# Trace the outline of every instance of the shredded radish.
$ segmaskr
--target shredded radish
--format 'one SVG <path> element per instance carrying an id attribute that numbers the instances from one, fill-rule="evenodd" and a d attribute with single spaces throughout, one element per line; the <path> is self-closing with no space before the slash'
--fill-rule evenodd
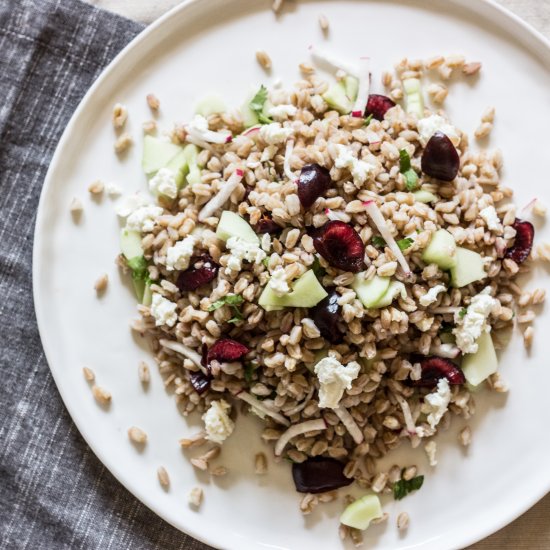
<path id="1" fill-rule="evenodd" d="M 536 203 L 537 199 L 538 198 L 534 198 L 521 209 L 521 213 L 530 212 Z"/>
<path id="2" fill-rule="evenodd" d="M 460 349 L 452 344 L 446 343 L 444 344 L 436 345 L 432 345 L 429 350 L 430 354 L 435 355 L 441 357 L 448 358 L 452 359 L 457 357 L 460 353 Z"/>
<path id="3" fill-rule="evenodd" d="M 220 208 L 225 204 L 233 192 L 242 180 L 244 173 L 242 169 L 237 168 L 221 188 L 215 196 L 206 203 L 200 212 L 198 217 L 199 221 L 203 221 L 211 216 Z"/>
<path id="4" fill-rule="evenodd" d="M 377 205 L 372 199 L 363 203 L 367 212 L 378 229 L 382 237 L 386 242 L 387 245 L 404 271 L 405 277 L 409 277 L 411 274 L 411 270 L 408 263 L 387 226 L 386 221 Z"/>
<path id="5" fill-rule="evenodd" d="M 363 442 L 364 436 L 360 429 L 355 420 L 346 408 L 341 406 L 334 409 L 333 410 L 352 437 L 355 443 L 359 445 Z"/>
<path id="6" fill-rule="evenodd" d="M 288 140 L 286 145 L 284 161 L 284 172 L 287 178 L 291 181 L 295 181 L 297 178 L 296 174 L 292 172 L 290 165 L 290 160 L 293 152 L 294 144 L 294 140 Z"/>
<path id="7" fill-rule="evenodd" d="M 430 312 L 436 314 L 454 314 L 460 310 L 461 309 L 460 307 L 450 306 L 440 306 L 442 307 L 433 308 Z"/>
<path id="8" fill-rule="evenodd" d="M 186 141 L 204 149 L 206 149 L 212 152 L 214 152 L 214 148 L 208 143 L 203 140 L 187 134 L 185 139 Z"/>
<path id="9" fill-rule="evenodd" d="M 286 416 L 291 416 L 298 413 L 302 411 L 310 400 L 313 395 L 315 388 L 313 387 L 312 386 L 308 394 L 301 403 L 294 407 L 290 409 L 286 410 L 282 409 Z"/>
<path id="10" fill-rule="evenodd" d="M 310 50 L 313 61 L 319 65 L 327 65 L 334 70 L 344 70 L 349 76 L 359 77 L 360 72 L 357 67 L 350 65 L 346 62 L 341 60 L 330 52 L 319 49 L 311 45 L 308 49 Z"/>
<path id="11" fill-rule="evenodd" d="M 249 137 L 259 132 L 261 128 L 261 125 L 255 125 L 257 126 L 253 126 L 244 131 L 241 135 Z"/>
<path id="12" fill-rule="evenodd" d="M 395 394 L 395 397 L 403 412 L 403 414 L 408 433 L 411 437 L 417 433 L 417 429 L 414 422 L 411 412 L 410 408 L 406 400 L 399 394 Z"/>
<path id="13" fill-rule="evenodd" d="M 215 132 L 208 129 L 208 123 L 205 117 L 196 114 L 191 123 L 185 125 L 185 129 L 187 132 L 186 140 L 191 142 L 191 140 L 201 140 L 204 142 L 219 144 L 224 144 L 232 141 L 232 134 L 226 131 L 220 132 Z"/>
<path id="14" fill-rule="evenodd" d="M 327 207 L 324 211 L 329 220 L 333 221 L 337 220 L 338 221 L 349 222 L 351 217 L 347 214 L 343 212 L 335 212 L 332 210 L 328 208 Z"/>
<path id="15" fill-rule="evenodd" d="M 359 118 L 364 116 L 368 100 L 370 87 L 370 59 L 367 57 L 362 57 L 361 62 L 360 75 L 358 93 L 351 113 L 353 117 Z"/>
<path id="16" fill-rule="evenodd" d="M 201 355 L 181 343 L 165 339 L 162 339 L 158 342 L 164 347 L 171 350 L 183 355 L 192 361 L 195 365 L 199 367 L 204 374 L 209 374 L 207 370 L 201 363 L 202 359 Z"/>
<path id="17" fill-rule="evenodd" d="M 290 422 L 284 417 L 280 414 L 266 406 L 264 403 L 245 391 L 241 391 L 236 396 L 245 402 L 255 409 L 259 411 L 264 414 L 269 416 L 281 424 L 289 426 Z"/>
<path id="18" fill-rule="evenodd" d="M 291 439 L 299 435 L 309 432 L 326 429 L 327 425 L 323 419 L 317 419 L 315 420 L 311 420 L 296 424 L 287 429 L 280 437 L 275 446 L 275 450 L 274 451 L 276 456 L 280 456 L 286 445 Z"/>

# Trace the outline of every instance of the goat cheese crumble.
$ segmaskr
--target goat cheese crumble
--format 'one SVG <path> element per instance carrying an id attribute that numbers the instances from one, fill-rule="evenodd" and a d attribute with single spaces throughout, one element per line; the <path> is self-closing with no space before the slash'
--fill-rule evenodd
<path id="1" fill-rule="evenodd" d="M 319 408 L 337 408 L 345 390 L 352 388 L 352 381 L 356 379 L 360 370 L 360 365 L 354 361 L 349 363 L 345 366 L 340 363 L 336 358 L 328 356 L 322 359 L 315 366 L 314 371 L 319 381 Z"/>
<path id="2" fill-rule="evenodd" d="M 173 327 L 177 321 L 178 317 L 176 311 L 176 304 L 157 293 L 153 293 L 150 311 L 155 320 L 156 326 L 160 326 L 165 325 L 169 327 Z"/>
<path id="3" fill-rule="evenodd" d="M 271 275 L 271 277 L 269 280 L 268 285 L 273 291 L 277 296 L 282 296 L 290 292 L 290 288 L 287 282 L 285 271 L 282 266 L 277 266 Z"/>
<path id="4" fill-rule="evenodd" d="M 421 408 L 421 412 L 427 415 L 427 421 L 431 428 L 435 429 L 438 424 L 447 410 L 451 397 L 451 393 L 449 383 L 446 378 L 441 378 L 438 382 L 437 387 L 435 391 L 425 396 L 424 401 Z"/>
<path id="5" fill-rule="evenodd" d="M 295 116 L 297 112 L 297 108 L 293 105 L 289 104 L 280 104 L 282 105 L 277 105 L 270 108 L 268 112 L 269 116 L 277 120 L 286 120 L 290 117 Z"/>
<path id="6" fill-rule="evenodd" d="M 431 115 L 431 116 L 424 118 L 418 120 L 417 125 L 421 143 L 425 146 L 434 133 L 438 131 L 444 133 L 451 141 L 456 148 L 460 142 L 460 137 L 455 127 L 451 126 L 441 115 Z"/>
<path id="7" fill-rule="evenodd" d="M 419 302 L 422 306 L 426 307 L 430 305 L 435 302 L 436 302 L 438 294 L 442 292 L 446 291 L 446 287 L 443 285 L 437 285 L 429 289 L 427 293 L 419 298 Z"/>
<path id="8" fill-rule="evenodd" d="M 241 271 L 242 267 L 242 261 L 245 260 L 252 263 L 259 263 L 266 257 L 266 253 L 261 248 L 258 243 L 247 241 L 239 237 L 231 237 L 226 241 L 226 246 L 230 253 L 225 272 L 229 274 L 233 271 Z"/>
<path id="9" fill-rule="evenodd" d="M 191 256 L 192 256 L 196 240 L 194 236 L 190 235 L 177 242 L 172 246 L 167 249 L 166 264 L 167 270 L 171 271 L 175 269 L 178 270 L 184 270 L 188 268 Z"/>
<path id="10" fill-rule="evenodd" d="M 262 126 L 259 133 L 261 138 L 269 145 L 277 145 L 285 142 L 294 132 L 292 128 L 288 128 L 284 127 L 278 122 L 273 123 Z"/>
<path id="11" fill-rule="evenodd" d="M 365 161 L 357 159 L 350 148 L 341 144 L 336 144 L 337 156 L 335 160 L 335 166 L 338 168 L 347 168 L 352 175 L 356 183 L 360 183 L 361 184 L 365 182 L 368 176 L 374 168 L 372 165 Z"/>
<path id="12" fill-rule="evenodd" d="M 144 206 L 150 205 L 151 201 L 149 197 L 140 192 L 133 193 L 135 194 L 125 196 L 116 207 L 115 210 L 119 217 L 126 218 L 135 211 Z"/>
<path id="13" fill-rule="evenodd" d="M 177 197 L 178 189 L 176 181 L 176 175 L 173 170 L 166 168 L 161 168 L 149 182 L 149 188 L 153 193 L 163 195 L 173 199 Z"/>
<path id="14" fill-rule="evenodd" d="M 153 231 L 157 218 L 163 214 L 163 210 L 161 207 L 150 205 L 142 206 L 132 212 L 127 219 L 127 229 L 142 232 L 149 232 Z"/>
<path id="15" fill-rule="evenodd" d="M 490 287 L 487 287 L 471 299 L 471 302 L 462 318 L 459 313 L 455 313 L 455 321 L 456 327 L 452 331 L 456 338 L 456 344 L 463 353 L 475 353 L 478 349 L 478 345 L 476 341 L 483 332 L 490 332 L 491 328 L 487 321 L 491 313 L 500 305 L 499 301 L 490 295 Z"/>
<path id="16" fill-rule="evenodd" d="M 222 399 L 218 401 L 212 401 L 209 408 L 202 417 L 205 425 L 205 429 L 207 433 L 206 439 L 216 443 L 220 444 L 232 434 L 234 427 L 234 423 L 229 416 L 228 413 L 232 407 L 224 400 Z"/>
<path id="17" fill-rule="evenodd" d="M 493 231 L 497 231 L 501 229 L 501 223 L 494 206 L 487 206 L 480 211 L 481 218 L 485 221 L 487 226 L 489 230 Z"/>

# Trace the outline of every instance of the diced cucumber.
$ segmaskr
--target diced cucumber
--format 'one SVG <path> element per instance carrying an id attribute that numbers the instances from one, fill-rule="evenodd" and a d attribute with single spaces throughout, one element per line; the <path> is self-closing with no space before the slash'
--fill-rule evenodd
<path id="1" fill-rule="evenodd" d="M 438 199 L 438 197 L 432 193 L 428 191 L 423 190 L 420 190 L 413 192 L 413 194 L 415 201 L 419 202 L 424 203 L 436 202 Z"/>
<path id="2" fill-rule="evenodd" d="M 141 301 L 144 306 L 150 306 L 152 302 L 151 282 L 148 280 L 145 284 L 144 289 L 143 296 Z"/>
<path id="3" fill-rule="evenodd" d="M 188 162 L 185 150 L 181 150 L 179 154 L 170 161 L 170 162 L 164 167 L 173 171 L 175 175 L 176 186 L 177 185 L 179 189 L 185 181 L 185 177 L 189 170 Z"/>
<path id="4" fill-rule="evenodd" d="M 492 339 L 490 333 L 483 332 L 476 342 L 478 346 L 477 352 L 472 354 L 468 354 L 464 356 L 461 366 L 467 382 L 473 386 L 477 386 L 491 375 L 497 371 L 498 365 L 497 357 Z"/>
<path id="5" fill-rule="evenodd" d="M 227 109 L 225 103 L 219 95 L 213 94 L 203 98 L 196 104 L 195 109 L 195 113 L 206 117 L 212 114 L 221 113 L 225 112 Z"/>
<path id="6" fill-rule="evenodd" d="M 190 165 L 189 167 L 189 171 L 186 178 L 187 183 L 193 185 L 201 182 L 201 171 L 199 167 L 195 164 L 196 165 Z"/>
<path id="7" fill-rule="evenodd" d="M 386 307 L 390 305 L 393 301 L 396 298 L 400 295 L 403 299 L 406 298 L 407 294 L 405 286 L 402 282 L 398 281 L 392 281 L 389 286 L 387 290 L 384 294 L 379 300 L 373 307 L 378 308 Z"/>
<path id="8" fill-rule="evenodd" d="M 282 296 L 277 296 L 269 286 L 265 287 L 259 299 L 258 303 L 267 311 L 277 310 L 286 307 L 313 307 L 328 295 L 324 288 L 323 288 L 312 270 L 307 270 L 292 286 L 292 291 Z"/>
<path id="9" fill-rule="evenodd" d="M 342 82 L 338 82 L 329 87 L 329 88 L 322 96 L 329 106 L 336 110 L 341 114 L 348 114 L 353 109 L 353 101 L 346 95 L 346 85 Z"/>
<path id="10" fill-rule="evenodd" d="M 391 279 L 388 277 L 380 277 L 376 275 L 371 280 L 364 280 L 364 272 L 355 275 L 352 287 L 359 299 L 367 309 L 377 307 L 380 300 L 389 288 Z"/>
<path id="11" fill-rule="evenodd" d="M 440 229 L 434 233 L 428 245 L 424 250 L 422 256 L 422 260 L 428 264 L 434 263 L 444 270 L 453 268 L 457 262 L 456 252 L 457 248 L 454 238 L 451 233 L 444 229 Z"/>
<path id="12" fill-rule="evenodd" d="M 272 102 L 268 99 L 264 103 L 262 111 L 262 115 L 268 119 L 270 119 L 271 118 L 270 111 L 274 106 Z"/>
<path id="13" fill-rule="evenodd" d="M 456 265 L 451 268 L 451 282 L 454 287 L 460 288 L 477 281 L 484 279 L 487 275 L 484 269 L 484 264 L 482 256 L 476 252 L 461 247 L 457 247 L 456 254 Z"/>
<path id="14" fill-rule="evenodd" d="M 358 91 L 359 87 L 359 80 L 356 78 L 351 76 L 347 76 L 343 79 L 345 90 L 346 95 L 351 101 L 355 102 L 357 98 Z"/>
<path id="15" fill-rule="evenodd" d="M 120 235 L 120 245 L 122 253 L 128 261 L 134 258 L 143 256 L 143 249 L 141 243 L 141 233 L 137 231 L 134 231 L 123 228 Z"/>
<path id="16" fill-rule="evenodd" d="M 340 518 L 340 523 L 353 528 L 363 530 L 368 528 L 372 520 L 379 518 L 383 515 L 380 501 L 377 495 L 373 494 L 368 494 L 356 500 L 347 506 Z"/>
<path id="17" fill-rule="evenodd" d="M 422 117 L 424 113 L 424 104 L 421 87 L 420 80 L 416 78 L 410 78 L 403 80 L 403 85 L 406 103 L 406 113 L 415 114 L 419 117 Z"/>
<path id="18" fill-rule="evenodd" d="M 168 165 L 175 157 L 181 153 L 182 147 L 168 141 L 165 141 L 154 136 L 146 135 L 144 139 L 143 145 L 142 168 L 147 175 L 154 175 L 159 169 Z"/>
<path id="19" fill-rule="evenodd" d="M 239 215 L 231 211 L 223 211 L 216 230 L 216 236 L 221 240 L 226 241 L 231 237 L 238 237 L 248 242 L 259 244 L 259 238 L 250 225 Z"/>
<path id="20" fill-rule="evenodd" d="M 259 124 L 259 119 L 257 113 L 250 107 L 250 103 L 256 95 L 257 90 L 250 93 L 241 107 L 240 110 L 245 128 L 248 128 Z"/>
<path id="21" fill-rule="evenodd" d="M 133 278 L 132 281 L 134 289 L 138 302 L 143 303 L 146 285 L 145 281 L 143 279 L 139 279 Z"/>

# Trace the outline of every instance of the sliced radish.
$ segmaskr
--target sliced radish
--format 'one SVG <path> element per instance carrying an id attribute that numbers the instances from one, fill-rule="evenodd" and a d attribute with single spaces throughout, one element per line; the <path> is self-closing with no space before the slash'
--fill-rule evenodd
<path id="1" fill-rule="evenodd" d="M 242 180 L 244 174 L 243 170 L 237 168 L 218 192 L 209 202 L 204 205 L 198 216 L 199 221 L 203 221 L 211 216 L 220 208 L 224 205 Z"/>
<path id="2" fill-rule="evenodd" d="M 362 57 L 361 60 L 360 72 L 359 87 L 356 99 L 351 113 L 353 117 L 359 118 L 364 116 L 368 100 L 370 88 L 370 58 L 366 57 Z"/>
<path id="3" fill-rule="evenodd" d="M 260 131 L 261 127 L 261 125 L 256 125 L 254 126 L 253 126 L 244 131 L 244 132 L 240 135 L 249 137 L 256 134 Z"/>
<path id="4" fill-rule="evenodd" d="M 378 229 L 382 237 L 386 242 L 387 245 L 404 271 L 405 277 L 409 277 L 411 274 L 411 270 L 408 263 L 387 226 L 386 221 L 376 203 L 372 200 L 368 200 L 363 203 L 368 214 Z"/>
<path id="5" fill-rule="evenodd" d="M 206 149 L 212 152 L 214 152 L 214 148 L 208 143 L 202 139 L 199 138 L 189 134 L 188 133 L 185 139 L 188 142 L 204 149 Z"/>
<path id="6" fill-rule="evenodd" d="M 201 364 L 202 358 L 200 354 L 186 346 L 181 343 L 165 339 L 158 340 L 163 347 L 171 350 L 183 355 L 192 361 L 196 366 L 200 368 L 203 373 L 209 374 L 206 368 Z"/>
<path id="7" fill-rule="evenodd" d="M 308 394 L 301 403 L 294 407 L 288 410 L 284 410 L 285 415 L 290 417 L 291 416 L 300 412 L 304 409 L 312 397 L 315 389 L 314 387 L 311 387 L 309 392 L 308 393 Z"/>
<path id="8" fill-rule="evenodd" d="M 281 424 L 282 424 L 288 427 L 290 423 L 284 416 L 265 405 L 264 403 L 245 391 L 242 391 L 237 394 L 237 397 L 245 402 L 258 411 L 272 418 Z"/>
<path id="9" fill-rule="evenodd" d="M 286 145 L 284 161 L 284 172 L 286 176 L 290 181 L 295 181 L 297 178 L 297 174 L 293 173 L 290 166 L 290 162 L 293 151 L 294 145 L 294 140 L 288 140 Z"/>
<path id="10" fill-rule="evenodd" d="M 352 437 L 355 443 L 359 445 L 363 442 L 364 436 L 361 430 L 357 424 L 355 420 L 346 408 L 339 406 L 333 410 Z"/>
<path id="11" fill-rule="evenodd" d="M 395 397 L 403 412 L 405 422 L 409 435 L 416 435 L 417 431 L 408 402 L 399 394 L 395 394 Z"/>
<path id="12" fill-rule="evenodd" d="M 314 420 L 311 420 L 296 424 L 287 429 L 281 436 L 277 442 L 274 451 L 276 456 L 281 456 L 282 452 L 289 441 L 293 438 L 304 433 L 326 429 L 327 425 L 323 419 L 318 419 Z"/>

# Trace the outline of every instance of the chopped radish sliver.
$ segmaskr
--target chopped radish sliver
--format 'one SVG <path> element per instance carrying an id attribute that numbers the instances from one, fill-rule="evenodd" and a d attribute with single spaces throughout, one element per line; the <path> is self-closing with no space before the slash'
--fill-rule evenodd
<path id="1" fill-rule="evenodd" d="M 452 344 L 447 343 L 443 344 L 437 345 L 432 345 L 429 351 L 431 355 L 435 355 L 440 357 L 452 359 L 457 357 L 460 353 L 460 349 Z"/>
<path id="2" fill-rule="evenodd" d="M 203 140 L 194 136 L 187 134 L 185 140 L 186 138 L 186 141 L 204 149 L 206 149 L 214 153 L 214 149 L 210 144 Z"/>
<path id="3" fill-rule="evenodd" d="M 200 354 L 180 343 L 166 339 L 160 339 L 159 342 L 163 347 L 171 350 L 181 354 L 191 360 L 194 364 L 200 368 L 203 373 L 209 374 L 206 368 L 201 364 L 202 358 Z"/>
<path id="4" fill-rule="evenodd" d="M 344 70 L 348 75 L 358 77 L 360 72 L 357 67 L 350 65 L 346 62 L 341 60 L 329 51 L 322 50 L 310 45 L 309 49 L 314 62 L 320 65 L 327 65 L 334 70 Z"/>
<path id="5" fill-rule="evenodd" d="M 417 434 L 417 429 L 413 419 L 411 411 L 408 403 L 402 396 L 398 394 L 394 394 L 396 399 L 402 410 L 407 430 L 410 436 Z"/>
<path id="6" fill-rule="evenodd" d="M 237 394 L 237 397 L 245 402 L 255 409 L 268 416 L 269 416 L 281 424 L 288 426 L 290 423 L 286 418 L 277 412 L 266 406 L 264 403 L 245 391 L 242 391 Z"/>
<path id="7" fill-rule="evenodd" d="M 348 410 L 341 406 L 333 409 L 333 410 L 352 437 L 355 443 L 359 445 L 363 442 L 364 436 L 356 422 Z"/>
<path id="8" fill-rule="evenodd" d="M 301 403 L 290 409 L 286 410 L 282 409 L 286 416 L 291 416 L 300 412 L 304 409 L 309 401 L 313 395 L 315 388 L 313 387 L 312 386 L 308 394 Z"/>
<path id="9" fill-rule="evenodd" d="M 257 133 L 260 131 L 261 127 L 260 125 L 255 125 L 257 126 L 253 126 L 244 131 L 241 135 L 246 136 L 248 137 Z"/>
<path id="10" fill-rule="evenodd" d="M 280 437 L 275 446 L 275 450 L 274 451 L 276 456 L 280 456 L 286 445 L 291 439 L 299 435 L 309 432 L 326 429 L 327 425 L 323 419 L 317 419 L 315 420 L 311 420 L 296 424 L 288 428 Z"/>
<path id="11" fill-rule="evenodd" d="M 294 146 L 294 140 L 288 140 L 285 151 L 284 164 L 284 172 L 286 176 L 290 181 L 294 181 L 297 177 L 295 173 L 292 172 L 290 165 L 290 161 L 292 154 Z"/>
<path id="12" fill-rule="evenodd" d="M 535 205 L 537 201 L 537 198 L 534 198 L 525 205 L 521 210 L 522 213 L 529 212 L 532 210 Z"/>
<path id="13" fill-rule="evenodd" d="M 214 197 L 204 205 L 198 216 L 199 221 L 203 221 L 211 216 L 220 208 L 224 205 L 241 181 L 244 173 L 241 169 L 236 169 Z"/>
<path id="14" fill-rule="evenodd" d="M 358 91 L 356 100 L 352 109 L 352 116 L 358 118 L 364 116 L 368 100 L 370 87 L 370 60 L 367 56 L 361 59 L 361 65 Z"/>
<path id="15" fill-rule="evenodd" d="M 405 277 L 409 277 L 411 274 L 411 270 L 409 265 L 402 252 L 388 228 L 384 217 L 377 205 L 372 199 L 364 202 L 365 209 L 380 232 L 381 236 L 385 240 L 387 245 L 404 271 Z"/>
<path id="16" fill-rule="evenodd" d="M 460 307 L 450 306 L 440 306 L 442 307 L 433 308 L 430 312 L 436 314 L 454 314 L 460 310 L 461 309 Z"/>
<path id="17" fill-rule="evenodd" d="M 224 144 L 230 142 L 232 139 L 232 134 L 226 131 L 220 132 L 216 132 L 209 130 L 206 118 L 200 115 L 196 115 L 191 122 L 184 127 L 187 132 L 187 141 L 196 140 L 201 140 L 205 142 L 220 144 Z"/>

